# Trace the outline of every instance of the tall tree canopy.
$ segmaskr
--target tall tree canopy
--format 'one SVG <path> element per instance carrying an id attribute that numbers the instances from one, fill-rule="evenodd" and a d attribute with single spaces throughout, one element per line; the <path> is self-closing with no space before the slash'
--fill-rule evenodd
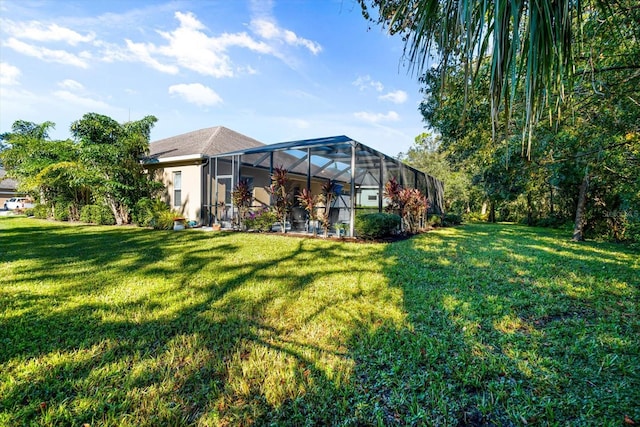
<path id="1" fill-rule="evenodd" d="M 9 176 L 18 179 L 22 190 L 33 195 L 43 202 L 49 204 L 61 203 L 70 207 L 72 217 L 77 218 L 80 207 L 92 203 L 106 204 L 112 212 L 118 225 L 130 222 L 130 212 L 141 198 L 153 196 L 163 185 L 148 175 L 140 161 L 148 152 L 150 132 L 157 119 L 151 115 L 140 120 L 121 124 L 109 117 L 94 113 L 88 113 L 71 125 L 71 132 L 75 140 L 53 141 L 49 140 L 49 130 L 55 125 L 50 122 L 40 124 L 24 121 L 15 121 L 11 132 L 0 135 L 4 149 L 0 156 Z"/>
<path id="2" fill-rule="evenodd" d="M 413 70 L 421 74 L 427 96 L 420 108 L 425 120 L 441 137 L 440 149 L 454 170 L 465 170 L 476 188 L 480 187 L 490 204 L 506 209 L 524 199 L 529 220 L 533 219 L 536 211 L 566 218 L 570 210 L 574 212 L 574 239 L 581 240 L 585 230 L 605 224 L 612 229 L 621 229 L 615 223 L 638 224 L 640 219 L 619 212 L 634 213 L 640 208 L 638 155 L 640 143 L 640 6 L 636 0 L 502 0 L 490 1 L 430 0 L 359 0 L 365 17 L 387 26 L 390 32 L 401 34 L 405 41 L 405 56 Z"/>
<path id="3" fill-rule="evenodd" d="M 590 44 L 594 32 L 613 32 L 625 50 L 634 51 L 640 41 L 640 29 L 636 23 L 640 21 L 640 8 L 635 0 L 499 0 L 495 1 L 443 0 L 359 0 L 365 17 L 387 26 L 390 32 L 401 34 L 406 42 L 405 53 L 410 65 L 419 73 L 425 72 L 431 58 L 438 59 L 438 69 L 444 74 L 450 65 L 461 66 L 465 72 L 465 98 L 467 97 L 468 83 L 475 78 L 483 63 L 488 60 L 490 67 L 490 82 L 488 90 L 492 122 L 496 124 L 500 111 L 509 122 L 515 98 L 520 94 L 523 98 L 520 103 L 525 114 L 521 128 L 527 140 L 527 155 L 531 152 L 532 128 L 544 110 L 556 109 L 570 97 L 575 77 L 591 77 L 605 71 L 625 69 L 635 71 L 635 80 L 640 76 L 640 63 L 634 55 L 629 53 L 616 57 L 615 62 L 600 67 L 601 46 Z"/>
<path id="4" fill-rule="evenodd" d="M 117 224 L 128 223 L 130 210 L 141 197 L 149 197 L 157 187 L 157 183 L 148 177 L 140 160 L 143 155 L 148 155 L 150 132 L 157 119 L 153 116 L 147 116 L 140 120 L 121 124 L 109 117 L 94 113 L 88 113 L 71 125 L 71 133 L 80 144 L 82 162 L 93 170 L 96 184 L 96 195 L 101 197 L 114 214 Z"/>

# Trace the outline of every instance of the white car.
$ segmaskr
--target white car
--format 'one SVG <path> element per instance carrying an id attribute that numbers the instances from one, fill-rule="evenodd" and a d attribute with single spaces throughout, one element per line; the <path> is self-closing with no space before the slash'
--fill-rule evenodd
<path id="1" fill-rule="evenodd" d="M 11 198 L 4 203 L 4 209 L 11 210 L 25 208 L 33 208 L 34 204 L 32 203 L 31 199 L 24 197 L 18 197 L 14 198 Z"/>

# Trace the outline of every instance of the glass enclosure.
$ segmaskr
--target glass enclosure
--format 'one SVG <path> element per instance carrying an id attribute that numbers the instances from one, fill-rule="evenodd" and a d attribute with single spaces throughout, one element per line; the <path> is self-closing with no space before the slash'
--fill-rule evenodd
<path id="1" fill-rule="evenodd" d="M 328 208 L 331 224 L 342 224 L 350 236 L 354 235 L 353 224 L 357 210 L 382 211 L 386 203 L 383 196 L 384 184 L 394 176 L 403 187 L 418 188 L 429 198 L 429 213 L 442 213 L 444 187 L 442 182 L 420 171 L 345 136 L 333 137 L 273 144 L 211 157 L 203 169 L 203 182 L 207 183 L 203 191 L 203 216 L 209 223 L 218 222 L 225 226 L 230 226 L 235 213 L 230 193 L 241 178 L 251 178 L 254 200 L 252 208 L 257 209 L 270 205 L 269 187 L 271 174 L 276 166 L 288 170 L 290 189 L 295 195 L 305 188 L 318 195 L 324 182 L 335 181 L 339 190 L 338 195 Z M 309 224 L 306 213 L 294 197 L 288 225 L 293 229 L 308 230 Z"/>

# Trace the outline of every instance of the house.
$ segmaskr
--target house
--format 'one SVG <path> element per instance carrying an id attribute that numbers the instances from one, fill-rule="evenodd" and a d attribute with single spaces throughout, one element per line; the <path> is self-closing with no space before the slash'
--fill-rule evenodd
<path id="1" fill-rule="evenodd" d="M 172 208 L 178 211 L 187 218 L 205 223 L 204 212 L 204 202 L 207 197 L 203 196 L 204 184 L 204 173 L 211 157 L 231 151 L 264 146 L 263 143 L 222 126 L 216 126 L 187 133 L 152 142 L 150 146 L 150 154 L 144 161 L 150 173 L 154 173 L 159 180 L 165 184 L 165 191 L 162 197 Z"/>
<path id="2" fill-rule="evenodd" d="M 4 168 L 0 166 L 0 207 L 4 206 L 4 203 L 11 198 L 18 196 L 17 189 L 18 184 L 16 180 L 10 178 L 6 178 L 6 172 Z"/>
<path id="3" fill-rule="evenodd" d="M 420 189 L 429 199 L 431 213 L 442 213 L 444 185 L 441 181 L 346 136 L 338 136 L 286 142 L 267 145 L 219 125 L 150 143 L 150 156 L 145 161 L 148 169 L 164 182 L 166 189 L 164 200 L 185 216 L 207 226 L 214 222 L 230 227 L 236 213 L 231 198 L 232 190 L 240 180 L 247 180 L 253 189 L 254 209 L 270 205 L 269 189 L 271 172 L 278 166 L 288 170 L 290 186 L 295 195 L 305 188 L 318 195 L 322 185 L 328 181 L 337 182 L 340 194 L 329 208 L 332 223 L 344 223 L 352 236 L 356 209 L 382 211 L 384 205 L 383 194 L 384 184 L 394 176 L 402 186 Z M 294 204 L 290 219 L 293 227 L 305 227 L 304 209 Z"/>

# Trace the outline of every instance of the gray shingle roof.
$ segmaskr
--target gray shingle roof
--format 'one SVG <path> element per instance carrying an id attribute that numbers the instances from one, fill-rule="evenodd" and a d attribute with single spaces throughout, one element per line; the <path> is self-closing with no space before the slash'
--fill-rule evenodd
<path id="1" fill-rule="evenodd" d="M 213 155 L 256 147 L 263 146 L 263 143 L 244 135 L 222 126 L 216 126 L 195 131 L 155 141 L 150 143 L 150 153 L 146 161 L 151 162 L 173 157 L 193 155 Z"/>
<path id="2" fill-rule="evenodd" d="M 16 180 L 9 178 L 5 178 L 6 174 L 6 172 L 4 168 L 0 168 L 0 190 L 5 191 L 15 191 L 17 188 L 18 184 Z"/>

